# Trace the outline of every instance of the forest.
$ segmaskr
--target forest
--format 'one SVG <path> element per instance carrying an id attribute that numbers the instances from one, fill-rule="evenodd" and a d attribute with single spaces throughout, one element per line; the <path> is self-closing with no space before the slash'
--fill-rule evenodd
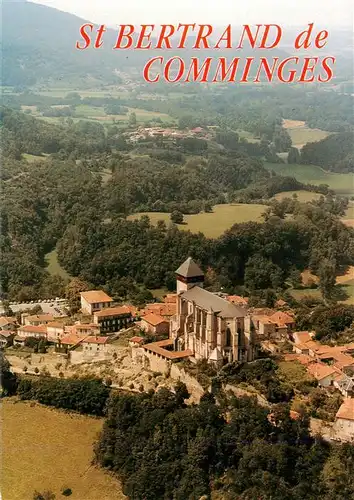
<path id="1" fill-rule="evenodd" d="M 247 151 L 248 141 L 241 141 L 236 133 L 221 128 L 215 138 L 225 148 L 218 152 L 214 147 L 200 148 L 198 139 L 162 144 L 157 140 L 139 144 L 133 156 L 120 130 L 113 126 L 107 130 L 100 123 L 81 121 L 58 124 L 48 123 L 15 110 L 3 108 L 1 116 L 4 161 L 2 170 L 3 188 L 6 203 L 2 203 L 1 270 L 3 296 L 8 299 L 31 300 L 37 297 L 62 295 L 66 283 L 58 276 L 50 276 L 44 267 L 44 255 L 56 247 L 60 264 L 73 276 L 77 276 L 96 287 L 105 287 L 109 293 L 120 297 L 127 279 L 138 295 L 145 288 L 174 288 L 174 270 L 188 255 L 192 255 L 205 269 L 212 267 L 219 284 L 232 292 L 242 285 L 247 294 L 264 289 L 283 290 L 290 276 L 308 267 L 317 274 L 325 264 L 335 270 L 352 263 L 353 249 L 353 231 L 338 220 L 345 213 L 346 201 L 335 198 L 326 186 L 305 185 L 292 178 L 277 176 L 264 168 L 261 153 L 256 149 Z M 159 222 L 155 228 L 146 217 L 137 222 L 125 218 L 134 211 L 177 211 L 186 214 L 210 211 L 214 204 L 234 202 L 268 204 L 263 223 L 238 223 L 215 241 Z M 281 202 L 271 199 L 276 193 L 298 189 L 314 190 L 324 194 L 322 201 L 305 204 L 290 198 Z M 30 163 L 25 159 L 29 153 L 38 159 Z M 103 173 L 109 171 L 109 182 L 104 182 Z M 145 153 L 136 154 L 143 145 Z M 264 144 L 264 155 L 270 149 Z"/>
<path id="2" fill-rule="evenodd" d="M 219 386 L 204 394 L 198 404 L 186 404 L 189 394 L 184 383 L 178 382 L 172 391 L 162 388 L 155 392 L 135 394 L 118 393 L 106 386 L 98 379 L 55 379 L 43 376 L 33 379 L 21 376 L 19 381 L 8 371 L 9 366 L 4 359 L 0 362 L 3 396 L 16 393 L 24 400 L 35 400 L 54 407 L 74 410 L 84 414 L 104 415 L 105 420 L 103 429 L 95 447 L 95 461 L 115 474 L 123 484 L 123 492 L 132 500 L 166 500 L 171 498 L 197 500 L 212 493 L 226 500 L 237 498 L 248 500 L 259 498 L 278 500 L 316 500 L 320 498 L 327 500 L 341 500 L 354 495 L 354 447 L 348 444 L 329 444 L 317 436 L 310 436 L 309 415 L 303 410 L 296 419 L 291 417 L 285 394 L 277 394 L 282 402 L 274 404 L 271 409 L 258 405 L 255 397 L 228 397 Z M 258 376 L 255 372 L 261 370 L 263 384 L 272 365 L 268 360 L 262 360 L 258 367 L 238 367 L 234 375 L 243 380 Z"/>

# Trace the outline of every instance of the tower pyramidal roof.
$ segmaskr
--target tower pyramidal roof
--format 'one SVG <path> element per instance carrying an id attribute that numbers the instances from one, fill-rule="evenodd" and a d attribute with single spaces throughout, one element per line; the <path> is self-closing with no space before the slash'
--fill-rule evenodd
<path id="1" fill-rule="evenodd" d="M 177 274 L 183 277 L 188 278 L 204 276 L 203 272 L 193 259 L 189 256 L 184 263 L 176 270 L 176 274 Z"/>

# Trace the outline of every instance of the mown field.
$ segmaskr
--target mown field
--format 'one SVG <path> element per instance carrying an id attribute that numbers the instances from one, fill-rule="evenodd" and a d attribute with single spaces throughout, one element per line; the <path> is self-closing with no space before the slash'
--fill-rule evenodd
<path id="1" fill-rule="evenodd" d="M 354 266 L 349 266 L 344 274 L 338 275 L 336 279 L 338 291 L 344 295 L 342 302 L 346 304 L 354 304 Z M 306 296 L 309 296 L 317 299 L 321 299 L 321 294 L 319 288 L 304 288 L 302 289 L 295 289 L 290 291 L 294 298 L 298 300 Z M 318 280 L 314 277 L 313 277 L 314 280 L 317 284 Z M 304 276 L 306 273 L 303 273 Z"/>
<path id="2" fill-rule="evenodd" d="M 314 129 L 310 128 L 306 125 L 304 121 L 284 119 L 283 122 L 283 127 L 286 128 L 292 140 L 293 146 L 300 148 L 304 145 L 309 142 L 316 142 L 321 140 L 328 136 L 329 132 L 318 129 Z"/>
<path id="3" fill-rule="evenodd" d="M 315 199 L 318 199 L 322 196 L 318 193 L 310 192 L 311 191 L 300 190 L 296 190 L 294 191 L 288 191 L 277 193 L 273 198 L 277 199 L 279 201 L 285 198 L 292 198 L 292 197 L 295 193 L 299 202 L 306 202 L 311 201 Z"/>
<path id="4" fill-rule="evenodd" d="M 319 167 L 314 165 L 284 164 L 265 163 L 265 168 L 275 171 L 279 175 L 294 177 L 300 182 L 318 185 L 321 184 L 328 184 L 331 189 L 342 195 L 351 196 L 353 195 L 353 175 L 351 174 L 330 173 L 325 171 Z"/>
<path id="5" fill-rule="evenodd" d="M 51 409 L 37 404 L 33 405 L 23 402 L 17 402 L 13 398 L 2 400 L 2 500 L 31 500 L 35 490 L 42 492 L 46 490 L 52 491 L 58 499 L 63 497 L 61 492 L 63 488 L 72 488 L 71 500 L 121 500 L 125 498 L 121 490 L 119 482 L 102 470 L 92 466 L 91 461 L 93 457 L 93 445 L 102 427 L 103 420 L 74 414 Z"/>
<path id="6" fill-rule="evenodd" d="M 263 222 L 261 216 L 267 206 L 258 204 L 226 204 L 224 205 L 217 205 L 213 207 L 213 213 L 203 213 L 184 216 L 185 223 L 177 225 L 181 230 L 189 230 L 195 233 L 201 232 L 206 236 L 212 238 L 217 238 L 233 225 L 232 224 L 253 221 Z M 154 212 L 147 212 L 129 215 L 128 219 L 132 220 L 140 218 L 143 214 L 149 216 L 151 222 L 155 224 L 160 220 L 164 220 L 168 225 L 170 222 L 170 213 Z"/>

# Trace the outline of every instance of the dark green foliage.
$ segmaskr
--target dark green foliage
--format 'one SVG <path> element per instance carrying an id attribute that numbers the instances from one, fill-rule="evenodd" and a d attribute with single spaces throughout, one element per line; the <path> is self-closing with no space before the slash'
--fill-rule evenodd
<path id="1" fill-rule="evenodd" d="M 66 497 L 70 496 L 72 495 L 72 491 L 71 488 L 65 487 L 62 491 L 62 495 Z"/>
<path id="2" fill-rule="evenodd" d="M 312 327 L 316 332 L 316 338 L 323 341 L 325 343 L 331 340 L 340 341 L 344 331 L 353 325 L 354 319 L 354 306 L 346 305 L 334 305 L 336 306 L 326 307 L 320 306 L 313 311 L 309 320 Z"/>
<path id="3" fill-rule="evenodd" d="M 253 386 L 262 392 L 269 401 L 275 403 L 285 401 L 290 401 L 294 394 L 292 388 L 285 383 L 281 382 L 276 373 L 278 368 L 275 362 L 269 359 L 260 359 L 250 363 L 242 364 L 236 363 L 231 363 L 222 368 L 218 377 L 222 381 L 228 383 L 228 382 L 236 384 L 243 382 L 245 382 Z"/>
<path id="4" fill-rule="evenodd" d="M 101 416 L 104 414 L 107 401 L 110 394 L 110 389 L 103 384 L 101 380 L 97 379 L 57 379 L 45 377 L 37 380 L 22 379 L 19 383 L 17 392 L 21 399 L 26 400 L 37 400 L 39 403 L 64 409 L 76 411 L 80 413 Z"/>
<path id="5" fill-rule="evenodd" d="M 11 396 L 16 393 L 17 387 L 18 382 L 16 374 L 13 374 L 10 370 L 10 365 L 4 355 L 2 351 L 0 351 L 0 397 L 7 396 Z"/>
<path id="6" fill-rule="evenodd" d="M 348 499 L 354 494 L 354 486 L 351 478 L 353 447 L 349 445 L 331 447 L 323 442 L 310 437 L 308 416 L 302 413 L 297 421 L 291 419 L 288 405 L 274 405 L 270 422 L 268 409 L 258 406 L 254 398 L 233 398 L 227 402 L 228 418 L 227 422 L 213 395 L 205 394 L 198 405 L 185 405 L 182 398 L 164 388 L 154 394 L 121 395 L 111 398 L 105 424 L 95 451 L 97 462 L 117 474 L 123 483 L 123 491 L 132 500 L 166 500 L 172 498 L 178 500 L 210 498 L 212 489 L 217 489 L 220 498 L 231 499 L 236 498 L 253 500 L 257 498 L 284 500 L 314 500 L 320 497 L 326 500 L 334 500 L 333 491 L 344 488 Z M 330 465 L 335 462 L 340 475 L 333 474 Z"/>
<path id="7" fill-rule="evenodd" d="M 354 172 L 353 153 L 353 132 L 346 132 L 344 133 L 334 134 L 327 137 L 321 141 L 313 143 L 309 143 L 304 146 L 301 151 L 301 163 L 310 164 L 316 164 L 335 172 Z"/>
<path id="8" fill-rule="evenodd" d="M 182 224 L 183 222 L 183 213 L 177 210 L 176 210 L 172 212 L 170 216 L 171 221 L 176 224 Z"/>
<path id="9" fill-rule="evenodd" d="M 295 147 L 291 147 L 289 150 L 288 156 L 287 160 L 288 164 L 296 164 L 300 163 L 300 154 L 298 148 Z"/>

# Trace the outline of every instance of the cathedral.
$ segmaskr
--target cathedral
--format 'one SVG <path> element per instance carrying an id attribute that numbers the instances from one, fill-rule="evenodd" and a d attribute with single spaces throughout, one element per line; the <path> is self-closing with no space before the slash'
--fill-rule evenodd
<path id="1" fill-rule="evenodd" d="M 255 356 L 255 344 L 254 333 L 247 318 L 247 310 L 230 302 L 214 293 L 208 291 L 203 288 L 204 280 L 204 273 L 190 256 L 176 271 L 177 287 L 177 302 L 176 315 L 171 318 L 170 329 L 170 336 L 176 351 L 190 350 L 196 360 L 205 359 L 220 366 L 228 362 L 237 361 L 244 362 L 253 360 Z"/>

